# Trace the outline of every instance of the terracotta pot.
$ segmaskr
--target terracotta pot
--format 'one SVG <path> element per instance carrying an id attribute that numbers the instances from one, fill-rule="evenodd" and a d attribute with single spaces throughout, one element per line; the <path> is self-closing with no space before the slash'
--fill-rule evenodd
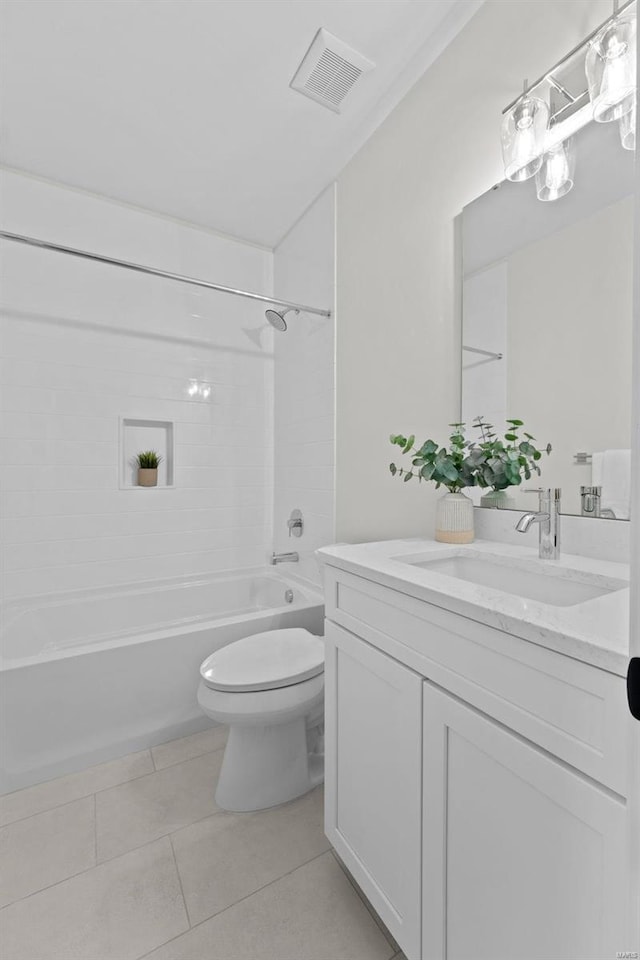
<path id="1" fill-rule="evenodd" d="M 150 487 L 157 486 L 158 478 L 158 468 L 138 468 L 138 485 L 145 487 Z"/>
<path id="2" fill-rule="evenodd" d="M 437 501 L 435 539 L 440 542 L 456 544 L 465 544 L 474 541 L 474 508 L 473 503 L 468 497 L 461 493 L 447 493 Z"/>

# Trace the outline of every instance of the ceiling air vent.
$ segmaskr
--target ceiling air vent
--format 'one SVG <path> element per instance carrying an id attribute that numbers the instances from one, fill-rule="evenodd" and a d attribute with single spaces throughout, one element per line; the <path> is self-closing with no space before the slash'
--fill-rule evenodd
<path id="1" fill-rule="evenodd" d="M 289 86 L 339 114 L 343 102 L 363 73 L 367 72 L 374 68 L 375 64 L 323 28 L 320 27 Z"/>

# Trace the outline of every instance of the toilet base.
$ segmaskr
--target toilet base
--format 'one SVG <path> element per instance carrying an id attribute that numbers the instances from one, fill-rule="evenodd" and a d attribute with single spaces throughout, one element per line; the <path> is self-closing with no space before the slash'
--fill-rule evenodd
<path id="1" fill-rule="evenodd" d="M 308 753 L 307 722 L 304 716 L 271 726 L 231 726 L 215 795 L 216 804 L 224 810 L 235 812 L 249 812 L 276 806 L 301 796 L 323 781 L 324 759 L 320 753 Z"/>

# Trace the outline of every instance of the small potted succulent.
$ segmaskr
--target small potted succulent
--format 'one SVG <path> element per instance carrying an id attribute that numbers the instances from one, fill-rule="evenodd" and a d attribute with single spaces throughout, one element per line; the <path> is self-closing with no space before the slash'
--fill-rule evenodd
<path id="1" fill-rule="evenodd" d="M 508 489 L 521 483 L 523 478 L 529 481 L 533 474 L 541 475 L 539 463 L 543 453 L 534 446 L 535 438 L 524 430 L 522 438 L 518 433 L 524 425 L 523 421 L 516 419 L 507 420 L 508 429 L 502 438 L 498 437 L 494 431 L 493 425 L 484 421 L 483 417 L 476 417 L 473 422 L 475 428 L 479 430 L 481 438 L 475 448 L 481 450 L 483 455 L 478 464 L 477 484 L 483 488 L 491 488 L 489 492 L 481 497 L 481 506 L 506 509 L 515 508 L 515 499 L 509 495 Z M 548 455 L 552 449 L 551 444 L 547 444 L 543 451 Z"/>
<path id="2" fill-rule="evenodd" d="M 162 460 L 162 457 L 152 450 L 139 452 L 135 458 L 135 462 L 138 469 L 137 474 L 139 486 L 148 487 L 152 487 L 157 486 L 158 478 L 158 467 Z"/>
<path id="3" fill-rule="evenodd" d="M 416 477 L 420 480 L 434 481 L 438 490 L 442 485 L 449 491 L 437 502 L 435 539 L 442 542 L 460 544 L 473 542 L 474 536 L 474 520 L 473 503 L 461 490 L 476 485 L 478 462 L 483 455 L 464 437 L 464 423 L 449 424 L 454 429 L 449 439 L 449 448 L 441 446 L 431 439 L 425 441 L 419 449 L 415 449 L 415 436 L 391 435 L 390 441 L 401 448 L 403 454 L 412 453 L 411 467 L 407 469 L 390 463 L 390 471 L 393 476 L 399 475 L 406 482 Z"/>

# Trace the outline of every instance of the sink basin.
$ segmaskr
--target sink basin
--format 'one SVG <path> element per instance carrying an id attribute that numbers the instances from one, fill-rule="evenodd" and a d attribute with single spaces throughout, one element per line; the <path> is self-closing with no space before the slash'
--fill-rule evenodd
<path id="1" fill-rule="evenodd" d="M 597 598 L 624 588 L 628 585 L 622 581 L 607 581 L 604 577 L 597 583 L 579 579 L 570 570 L 555 568 L 547 574 L 510 564 L 493 562 L 489 557 L 452 556 L 433 560 L 405 559 L 411 565 L 436 573 L 550 605 L 559 606 L 571 606 Z"/>

